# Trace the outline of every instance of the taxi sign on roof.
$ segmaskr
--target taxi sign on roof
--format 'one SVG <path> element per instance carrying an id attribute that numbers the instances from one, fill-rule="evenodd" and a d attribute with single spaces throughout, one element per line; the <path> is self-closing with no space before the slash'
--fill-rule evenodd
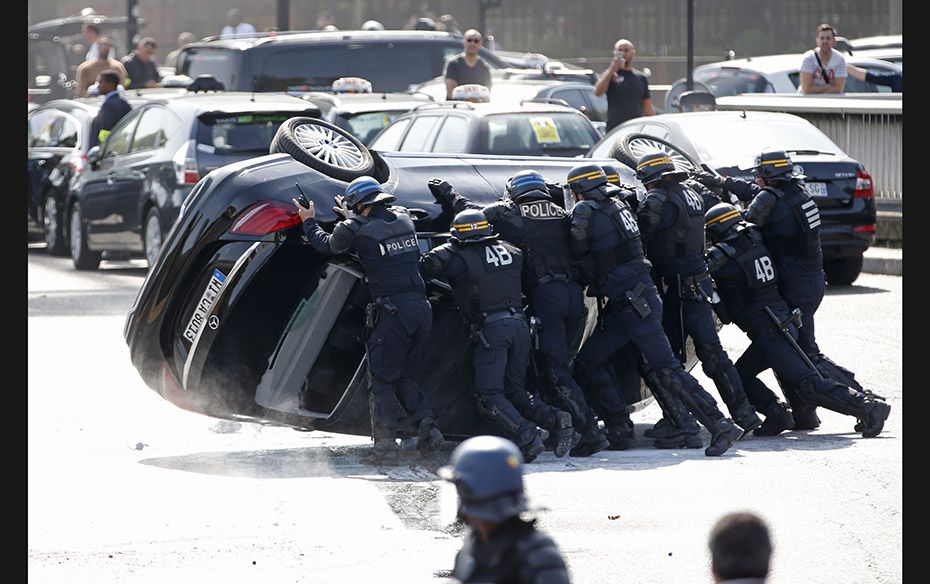
<path id="1" fill-rule="evenodd" d="M 478 84 L 465 84 L 456 86 L 453 90 L 451 96 L 452 100 L 458 100 L 472 102 L 488 102 L 490 98 L 490 90 L 486 86 Z"/>
<path id="2" fill-rule="evenodd" d="M 338 93 L 372 93 L 372 86 L 371 82 L 363 78 L 357 77 L 342 77 L 334 81 L 332 85 L 333 92 Z"/>

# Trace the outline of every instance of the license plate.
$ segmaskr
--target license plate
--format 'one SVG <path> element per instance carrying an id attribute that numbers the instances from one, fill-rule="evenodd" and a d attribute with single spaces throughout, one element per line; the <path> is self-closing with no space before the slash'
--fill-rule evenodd
<path id="1" fill-rule="evenodd" d="M 189 342 L 194 343 L 196 339 L 202 331 L 211 307 L 223 287 L 226 277 L 220 270 L 215 269 L 208 284 L 202 295 L 184 332 L 184 336 Z"/>
<path id="2" fill-rule="evenodd" d="M 814 197 L 827 197 L 827 187 L 826 183 L 820 182 L 806 182 L 805 185 L 805 190 L 809 196 Z"/>

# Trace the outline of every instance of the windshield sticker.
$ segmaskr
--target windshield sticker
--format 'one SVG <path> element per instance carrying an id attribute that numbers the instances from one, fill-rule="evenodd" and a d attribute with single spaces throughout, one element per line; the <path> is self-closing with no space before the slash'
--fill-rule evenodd
<path id="1" fill-rule="evenodd" d="M 557 127 L 551 117 L 533 117 L 529 120 L 535 134 L 538 143 L 557 143 L 561 141 Z"/>

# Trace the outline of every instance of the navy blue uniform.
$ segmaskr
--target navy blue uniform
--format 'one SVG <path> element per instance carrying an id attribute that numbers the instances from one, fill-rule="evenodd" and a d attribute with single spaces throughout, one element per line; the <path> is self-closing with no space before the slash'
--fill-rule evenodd
<path id="1" fill-rule="evenodd" d="M 452 576 L 460 583 L 557 584 L 566 584 L 570 582 L 566 565 L 556 544 L 549 535 L 536 529 L 535 520 L 525 521 L 516 516 L 500 524 L 491 534 L 487 542 L 483 541 L 473 528 L 466 533 L 463 547 L 457 553 Z"/>
<path id="2" fill-rule="evenodd" d="M 705 374 L 712 380 L 731 414 L 738 424 L 747 431 L 761 424 L 748 402 L 738 374 L 719 339 L 710 300 L 713 293 L 713 284 L 705 262 L 704 212 L 719 202 L 719 198 L 702 185 L 691 181 L 681 182 L 668 178 L 652 185 L 637 213 L 642 239 L 656 279 L 662 285 L 663 327 L 674 352 L 683 356 L 686 335 L 694 340 L 695 351 Z"/>
<path id="3" fill-rule="evenodd" d="M 784 385 L 795 388 L 805 402 L 859 418 L 862 423 L 863 436 L 876 436 L 891 408 L 868 392 L 849 387 L 820 375 L 805 362 L 766 309 L 770 310 L 793 338 L 798 339 L 798 330 L 789 320 L 789 306 L 781 297 L 778 290 L 779 271 L 756 226 L 744 223 L 735 236 L 715 244 L 708 252 L 708 263 L 716 283 L 723 307 L 723 319 L 734 323 L 750 337 L 751 344 L 735 363 L 750 400 L 760 412 L 773 412 L 778 404 L 777 398 L 756 376 L 771 367 Z"/>
<path id="4" fill-rule="evenodd" d="M 432 325 L 432 309 L 425 295 L 425 285 L 418 268 L 420 253 L 412 220 L 404 208 L 375 204 L 367 217 L 357 215 L 336 225 L 332 234 L 325 233 L 315 219 L 308 219 L 303 226 L 312 246 L 322 254 L 337 254 L 353 251 L 357 254 L 365 272 L 370 294 L 378 308 L 376 321 L 368 334 L 366 345 L 371 382 L 371 403 L 372 435 L 375 440 L 395 438 L 402 405 L 413 425 L 433 415 L 416 380 L 416 369 L 421 366 Z"/>

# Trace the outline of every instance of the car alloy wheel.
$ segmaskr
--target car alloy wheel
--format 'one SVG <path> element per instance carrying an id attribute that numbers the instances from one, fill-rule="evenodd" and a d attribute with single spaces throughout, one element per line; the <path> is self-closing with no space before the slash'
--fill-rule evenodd
<path id="1" fill-rule="evenodd" d="M 70 216 L 70 235 L 71 255 L 75 268 L 79 270 L 94 270 L 98 268 L 101 258 L 101 253 L 89 250 L 87 247 L 86 233 L 84 229 L 80 206 L 78 203 L 74 203 Z"/>
<path id="2" fill-rule="evenodd" d="M 296 117 L 285 121 L 278 129 L 272 141 L 270 152 L 275 153 L 281 152 L 289 154 L 298 161 L 333 178 L 348 182 L 361 176 L 373 174 L 375 166 L 374 160 L 368 149 L 359 140 L 343 129 L 319 119 L 304 117 Z"/>
<path id="3" fill-rule="evenodd" d="M 667 141 L 645 134 L 631 134 L 622 140 L 618 153 L 621 151 L 633 161 L 638 161 L 641 156 L 650 152 L 660 151 L 667 154 L 677 169 L 689 173 L 700 168 L 700 165 L 681 149 Z M 619 161 L 636 170 L 636 164 L 630 165 L 629 161 L 617 157 Z"/>
<path id="4" fill-rule="evenodd" d="M 162 247 L 162 231 L 157 209 L 153 207 L 149 211 L 146 216 L 144 231 L 144 243 L 145 255 L 150 269 L 155 263 Z"/>
<path id="5" fill-rule="evenodd" d="M 54 195 L 50 195 L 46 198 L 43 210 L 43 233 L 46 244 L 47 253 L 51 255 L 65 255 L 67 252 L 67 245 L 64 232 L 64 223 L 61 216 L 58 203 Z"/>

